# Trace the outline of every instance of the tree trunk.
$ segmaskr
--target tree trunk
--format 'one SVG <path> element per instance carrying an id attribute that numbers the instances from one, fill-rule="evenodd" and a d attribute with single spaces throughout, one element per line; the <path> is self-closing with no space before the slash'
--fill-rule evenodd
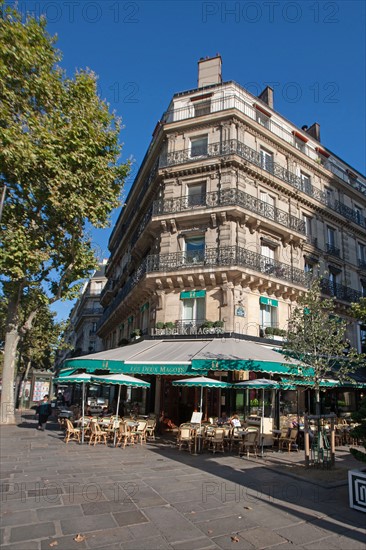
<path id="1" fill-rule="evenodd" d="M 16 424 L 15 413 L 15 399 L 14 385 L 17 347 L 19 340 L 17 306 L 17 302 L 9 300 L 8 313 L 7 318 L 5 338 L 3 371 L 2 378 L 2 390 L 1 397 L 0 420 L 0 424 Z"/>
<path id="2" fill-rule="evenodd" d="M 316 401 L 316 409 L 315 413 L 316 415 L 320 415 L 321 414 L 320 401 L 320 391 L 318 387 L 315 391 Z"/>

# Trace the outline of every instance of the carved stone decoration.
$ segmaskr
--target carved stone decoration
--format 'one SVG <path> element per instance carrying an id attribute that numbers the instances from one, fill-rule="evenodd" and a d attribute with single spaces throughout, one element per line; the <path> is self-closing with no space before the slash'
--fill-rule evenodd
<path id="1" fill-rule="evenodd" d="M 167 224 L 165 220 L 162 220 L 161 223 L 162 232 L 167 232 Z"/>
<path id="2" fill-rule="evenodd" d="M 188 275 L 187 279 L 188 281 L 189 286 L 193 289 L 195 285 L 195 283 L 192 275 Z"/>
<path id="3" fill-rule="evenodd" d="M 156 292 L 157 300 L 157 304 L 156 309 L 159 310 L 164 310 L 165 308 L 165 291 L 163 290 L 157 290 Z"/>
<path id="4" fill-rule="evenodd" d="M 182 278 L 183 277 L 179 277 L 178 275 L 177 280 L 177 282 L 180 288 L 183 289 L 185 285 L 184 286 L 184 282 Z"/>
<path id="5" fill-rule="evenodd" d="M 176 233 L 177 231 L 176 223 L 175 219 L 171 219 L 170 222 L 171 227 L 171 231 L 172 233 Z"/>
<path id="6" fill-rule="evenodd" d="M 213 228 L 216 228 L 217 226 L 217 218 L 216 213 L 212 213 L 210 217 L 211 217 L 211 223 Z"/>
<path id="7" fill-rule="evenodd" d="M 175 287 L 174 282 L 172 278 L 168 277 L 166 280 L 166 281 L 168 285 L 171 290 L 174 290 Z"/>

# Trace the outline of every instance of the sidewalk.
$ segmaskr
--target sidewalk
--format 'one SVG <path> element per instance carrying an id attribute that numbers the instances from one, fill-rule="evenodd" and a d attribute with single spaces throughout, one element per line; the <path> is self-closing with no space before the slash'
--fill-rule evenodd
<path id="1" fill-rule="evenodd" d="M 1 550 L 42 550 L 53 548 L 57 550 L 106 549 L 115 550 L 182 549 L 193 550 L 214 548 L 294 550 L 365 549 L 365 515 L 348 507 L 348 491 L 346 482 L 341 479 L 328 485 L 288 475 L 284 466 L 303 461 L 303 453 L 266 453 L 264 459 L 248 459 L 222 453 L 193 456 L 184 451 L 179 452 L 168 440 L 159 439 L 146 445 L 116 449 L 102 445 L 92 447 L 71 442 L 66 446 L 58 427 L 49 425 L 45 432 L 37 431 L 33 417 L 24 415 L 20 425 L 1 427 L 1 455 L 2 521 L 0 531 Z M 346 450 L 337 454 L 337 465 L 351 468 L 360 466 Z"/>

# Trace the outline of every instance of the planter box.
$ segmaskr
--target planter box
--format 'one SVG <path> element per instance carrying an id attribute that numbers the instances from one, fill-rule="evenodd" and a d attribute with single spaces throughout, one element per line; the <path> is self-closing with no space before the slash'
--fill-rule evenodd
<path id="1" fill-rule="evenodd" d="M 366 513 L 366 468 L 361 470 L 350 470 L 348 473 L 349 497 L 349 501 L 350 507 L 356 510 Z"/>

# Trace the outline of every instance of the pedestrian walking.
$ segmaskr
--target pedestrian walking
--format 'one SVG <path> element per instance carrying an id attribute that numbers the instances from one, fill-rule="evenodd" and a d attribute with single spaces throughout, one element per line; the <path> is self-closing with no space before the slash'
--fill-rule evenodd
<path id="1" fill-rule="evenodd" d="M 38 425 L 37 429 L 40 430 L 44 431 L 46 426 L 46 423 L 48 419 L 51 414 L 51 405 L 49 402 L 49 397 L 47 394 L 43 396 L 43 401 L 40 401 L 38 407 L 37 406 L 38 418 Z"/>

